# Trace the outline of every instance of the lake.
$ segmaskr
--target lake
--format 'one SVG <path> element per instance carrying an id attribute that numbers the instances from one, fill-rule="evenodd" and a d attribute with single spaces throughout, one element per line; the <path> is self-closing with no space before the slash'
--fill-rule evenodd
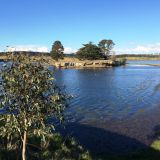
<path id="1" fill-rule="evenodd" d="M 127 65 L 125 66 L 111 68 L 99 69 L 68 69 L 56 70 L 56 75 L 57 83 L 61 86 L 65 86 L 66 92 L 74 97 L 70 102 L 70 107 L 67 109 L 66 114 L 70 121 L 77 122 L 82 122 L 93 121 L 98 120 L 105 121 L 109 119 L 123 119 L 127 117 L 131 117 L 140 112 L 144 112 L 148 111 L 153 108 L 159 106 L 160 102 L 160 67 L 156 67 L 141 65 L 144 64 L 154 63 L 160 64 L 160 61 L 129 61 Z"/>
<path id="2" fill-rule="evenodd" d="M 69 134 L 70 134 L 77 138 L 79 142 L 94 153 L 98 151 L 101 152 L 123 152 L 136 151 L 145 147 L 151 144 L 155 137 L 155 132 L 160 131 L 160 67 L 148 66 L 144 64 L 160 64 L 160 61 L 129 61 L 126 66 L 98 69 L 60 69 L 55 71 L 56 80 L 59 86 L 63 87 L 65 86 L 66 93 L 73 96 L 69 103 L 69 106 L 66 110 L 65 114 L 67 122 L 66 128 Z"/>
<path id="3" fill-rule="evenodd" d="M 64 132 L 73 136 L 87 149 L 94 153 L 99 152 L 109 152 L 118 153 L 134 151 L 145 148 L 153 142 L 155 132 L 160 131 L 160 67 L 148 66 L 144 64 L 160 64 L 160 61 L 128 61 L 127 66 L 93 69 L 55 69 L 55 73 L 56 83 L 65 90 L 68 95 L 72 95 L 73 97 L 69 102 L 69 106 L 64 113 L 66 121 L 65 126 L 65 132 L 60 126 L 60 132 Z"/>

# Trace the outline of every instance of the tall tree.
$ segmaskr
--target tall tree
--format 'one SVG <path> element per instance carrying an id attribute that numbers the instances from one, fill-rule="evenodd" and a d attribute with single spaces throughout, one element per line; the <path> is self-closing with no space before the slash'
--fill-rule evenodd
<path id="1" fill-rule="evenodd" d="M 0 134 L 1 138 L 6 138 L 10 148 L 12 142 L 16 137 L 16 143 L 21 146 L 22 152 L 22 159 L 26 160 L 26 149 L 28 137 L 32 135 L 37 135 L 41 138 L 43 143 L 45 144 L 45 140 L 48 135 L 52 133 L 54 127 L 52 123 L 48 123 L 48 118 L 52 117 L 56 117 L 62 120 L 62 112 L 66 106 L 65 99 L 64 95 L 60 92 L 59 88 L 55 85 L 52 72 L 46 67 L 44 65 L 41 61 L 34 63 L 28 56 L 12 55 L 10 59 L 11 59 L 11 63 L 8 64 L 2 71 L 0 77 L 2 77 L 2 87 L 3 93 L 0 94 L 0 107 L 4 114 L 0 114 Z"/>
<path id="2" fill-rule="evenodd" d="M 63 59 L 64 55 L 64 48 L 61 42 L 59 41 L 55 41 L 52 46 L 51 54 L 52 58 L 56 60 L 61 59 Z"/>
<path id="3" fill-rule="evenodd" d="M 111 40 L 104 39 L 100 41 L 98 45 L 101 49 L 102 53 L 108 58 L 111 53 L 111 51 L 113 48 L 115 44 L 112 40 Z"/>
<path id="4" fill-rule="evenodd" d="M 80 48 L 77 53 L 77 57 L 80 59 L 83 59 L 94 60 L 103 58 L 103 55 L 100 48 L 96 45 L 91 42 L 90 42 L 87 44 L 82 45 L 85 47 Z"/>

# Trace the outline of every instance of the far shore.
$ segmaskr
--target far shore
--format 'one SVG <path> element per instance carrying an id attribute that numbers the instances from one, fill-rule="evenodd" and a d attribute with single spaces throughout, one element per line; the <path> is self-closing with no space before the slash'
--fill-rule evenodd
<path id="1" fill-rule="evenodd" d="M 153 57 L 141 56 L 117 56 L 116 60 L 84 60 L 80 60 L 75 57 L 70 57 L 66 56 L 64 59 L 60 59 L 57 61 L 53 60 L 49 54 L 35 55 L 32 54 L 31 56 L 33 59 L 34 60 L 39 60 L 43 58 L 44 59 L 49 62 L 48 63 L 48 64 L 54 66 L 58 68 L 101 68 L 117 66 L 123 65 L 121 61 L 122 59 L 126 59 L 128 61 L 137 61 L 156 60 L 160 60 L 160 57 L 158 56 Z M 1 55 L 0 53 L 0 61 L 5 61 L 9 60 L 7 56 L 3 54 Z M 160 66 L 160 64 L 148 64 L 146 65 L 156 66 Z"/>
<path id="2" fill-rule="evenodd" d="M 127 59 L 125 60 L 131 60 L 129 61 L 136 60 L 160 60 L 160 57 L 122 57 Z M 118 57 L 118 59 L 119 59 L 119 58 Z"/>
<path id="3" fill-rule="evenodd" d="M 57 61 L 53 59 L 51 58 L 53 57 L 46 55 L 48 56 L 43 55 L 39 56 L 41 55 L 36 56 L 38 55 L 31 55 L 31 59 L 32 57 L 34 61 L 36 61 L 42 59 L 46 60 L 50 66 L 51 65 L 54 66 L 58 68 L 101 68 L 117 66 L 123 65 L 126 64 L 122 61 L 122 57 L 121 59 L 114 60 L 110 59 L 106 60 L 100 59 L 102 60 L 79 60 L 78 58 L 72 57 L 65 57 L 62 59 L 57 60 Z M 7 61 L 9 60 L 7 56 L 5 55 L 0 55 L 0 61 Z"/>

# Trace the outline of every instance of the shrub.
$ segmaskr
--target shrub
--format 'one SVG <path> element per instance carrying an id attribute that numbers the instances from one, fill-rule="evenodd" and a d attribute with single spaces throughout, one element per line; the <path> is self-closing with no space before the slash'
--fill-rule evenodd
<path id="1" fill-rule="evenodd" d="M 31 135 L 38 135 L 42 140 L 45 145 L 46 142 L 46 135 L 51 134 L 54 128 L 54 124 L 46 123 L 49 117 L 53 116 L 62 121 L 63 117 L 62 111 L 66 108 L 66 102 L 65 97 L 60 90 L 56 85 L 54 81 L 53 74 L 44 64 L 42 60 L 37 62 L 33 62 L 33 60 L 28 56 L 20 55 L 16 55 L 12 54 L 10 58 L 11 59 L 11 63 L 4 67 L 1 74 L 2 78 L 3 93 L 0 98 L 0 106 L 4 114 L 0 115 L 0 137 L 6 139 L 6 146 L 7 150 L 12 149 L 14 145 L 21 146 L 22 152 L 22 160 L 26 159 L 26 154 L 27 138 Z"/>

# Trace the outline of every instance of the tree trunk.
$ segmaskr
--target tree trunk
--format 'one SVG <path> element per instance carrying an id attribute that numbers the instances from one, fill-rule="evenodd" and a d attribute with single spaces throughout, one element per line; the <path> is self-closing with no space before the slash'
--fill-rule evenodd
<path id="1" fill-rule="evenodd" d="M 23 143 L 22 154 L 22 160 L 26 160 L 26 143 L 27 137 L 27 133 L 28 132 L 24 131 Z"/>

